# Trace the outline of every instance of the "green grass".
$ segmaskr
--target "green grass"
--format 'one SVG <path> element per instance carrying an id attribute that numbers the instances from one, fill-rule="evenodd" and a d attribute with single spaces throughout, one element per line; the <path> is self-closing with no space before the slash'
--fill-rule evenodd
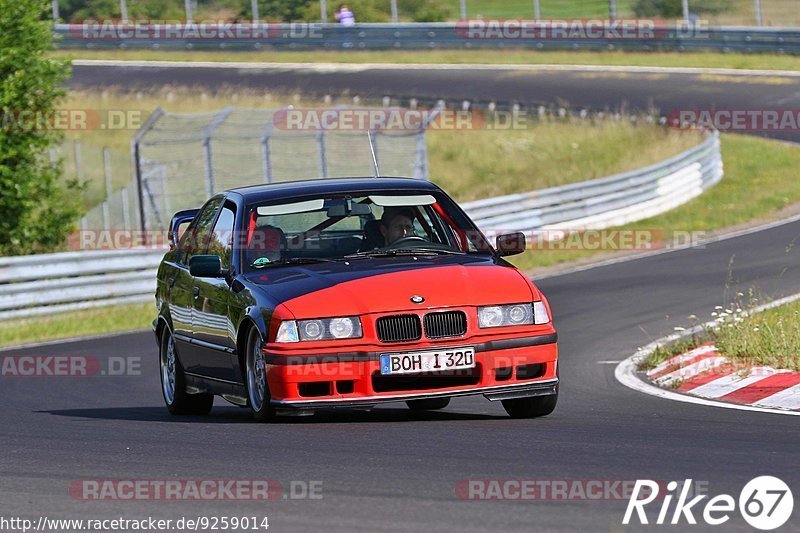
<path id="1" fill-rule="evenodd" d="M 146 303 L 104 307 L 57 314 L 50 316 L 0 321 L 0 346 L 9 346 L 25 343 L 61 339 L 89 335 L 139 330 L 149 328 L 157 313 L 153 302 Z"/>
<path id="2" fill-rule="evenodd" d="M 680 67 L 747 69 L 782 70 L 800 71 L 800 60 L 795 56 L 759 54 L 725 54 L 697 52 L 686 53 L 670 52 L 619 52 L 505 50 L 501 51 L 483 50 L 387 51 L 309 51 L 257 51 L 247 52 L 144 50 L 61 50 L 53 53 L 59 56 L 77 59 L 198 61 L 281 62 L 381 63 L 434 64 L 533 64 Z"/>
<path id="3" fill-rule="evenodd" d="M 673 356 L 684 353 L 706 342 L 713 342 L 721 354 L 746 367 L 766 365 L 778 369 L 787 369 L 800 371 L 800 300 L 759 313 L 748 314 L 748 307 L 740 297 L 730 304 L 718 307 L 712 317 L 719 322 L 714 325 L 689 338 L 682 339 L 675 343 L 658 348 L 640 364 L 639 369 L 645 371 L 651 369 Z M 755 303 L 751 296 L 749 302 Z"/>
<path id="4" fill-rule="evenodd" d="M 708 232 L 751 221 L 755 219 L 769 219 L 776 211 L 800 201 L 800 181 L 795 177 L 800 164 L 800 147 L 785 144 L 756 137 L 731 134 L 724 134 L 721 139 L 725 175 L 721 182 L 693 200 L 666 213 L 621 227 L 625 229 L 653 230 L 669 235 L 674 231 L 693 231 Z M 600 252 L 593 250 L 531 250 L 510 259 L 520 268 L 530 270 L 565 262 L 589 259 Z"/>

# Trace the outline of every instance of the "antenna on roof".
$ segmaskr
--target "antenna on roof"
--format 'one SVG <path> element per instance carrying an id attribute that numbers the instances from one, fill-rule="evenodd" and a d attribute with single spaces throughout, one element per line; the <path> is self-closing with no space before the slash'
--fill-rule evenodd
<path id="1" fill-rule="evenodd" d="M 372 134 L 371 130 L 367 130 L 367 134 L 370 148 L 373 165 L 373 177 L 380 178 L 380 173 L 373 143 Z"/>

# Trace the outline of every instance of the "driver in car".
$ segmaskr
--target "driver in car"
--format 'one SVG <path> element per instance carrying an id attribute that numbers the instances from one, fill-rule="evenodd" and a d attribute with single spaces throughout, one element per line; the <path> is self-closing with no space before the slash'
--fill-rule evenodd
<path id="1" fill-rule="evenodd" d="M 403 238 L 415 236 L 413 225 L 414 214 L 413 211 L 407 208 L 386 208 L 381 218 L 380 231 L 384 238 L 386 247 Z"/>

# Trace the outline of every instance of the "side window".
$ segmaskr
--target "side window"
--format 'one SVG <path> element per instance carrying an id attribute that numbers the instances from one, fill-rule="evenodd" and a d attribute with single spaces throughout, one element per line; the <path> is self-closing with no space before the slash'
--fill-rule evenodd
<path id="1" fill-rule="evenodd" d="M 223 270 L 229 270 L 231 265 L 235 215 L 235 206 L 229 202 L 226 202 L 221 211 L 209 240 L 208 253 L 220 256 Z"/>
<path id="2" fill-rule="evenodd" d="M 188 265 L 192 255 L 200 255 L 204 254 L 209 242 L 213 222 L 223 198 L 213 198 L 203 207 L 184 234 L 179 245 L 181 253 L 180 263 Z"/>

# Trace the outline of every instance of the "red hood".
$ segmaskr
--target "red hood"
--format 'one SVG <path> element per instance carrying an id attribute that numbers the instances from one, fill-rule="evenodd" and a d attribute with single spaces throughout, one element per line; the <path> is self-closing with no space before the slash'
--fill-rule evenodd
<path id="1" fill-rule="evenodd" d="M 475 306 L 533 301 L 539 297 L 527 279 L 517 269 L 500 266 L 477 266 L 449 265 L 440 267 L 399 271 L 372 275 L 339 283 L 284 301 L 283 305 L 297 318 L 358 315 L 454 306 Z M 424 302 L 417 304 L 411 303 L 411 296 L 423 296 Z"/>

